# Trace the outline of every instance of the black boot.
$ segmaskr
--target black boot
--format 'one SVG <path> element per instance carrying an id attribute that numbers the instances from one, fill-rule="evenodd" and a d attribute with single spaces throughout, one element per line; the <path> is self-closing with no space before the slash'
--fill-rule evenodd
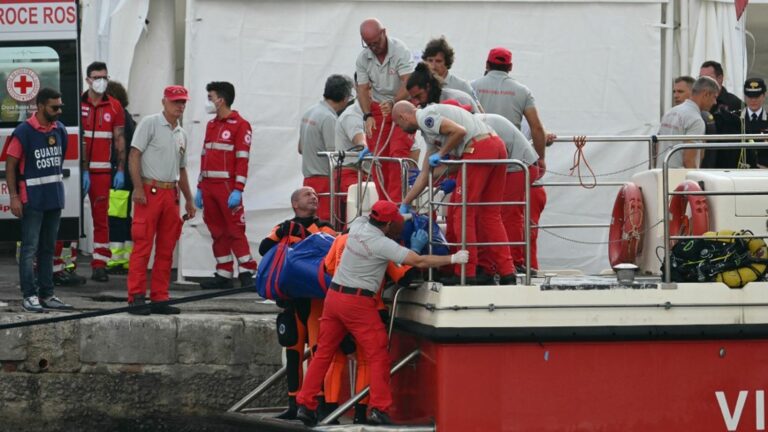
<path id="1" fill-rule="evenodd" d="M 233 284 L 231 279 L 222 276 L 216 273 L 213 278 L 208 279 L 201 282 L 200 285 L 202 289 L 229 289 L 233 288 Z"/>
<path id="2" fill-rule="evenodd" d="M 250 288 L 254 287 L 253 273 L 249 272 L 245 271 L 247 272 L 240 272 L 238 275 L 238 279 L 242 288 Z"/>
<path id="3" fill-rule="evenodd" d="M 107 273 L 105 268 L 93 268 L 92 273 L 91 279 L 95 281 L 102 282 L 107 282 L 109 281 L 109 277 Z"/>
<path id="4" fill-rule="evenodd" d="M 329 415 L 339 407 L 338 403 L 324 403 L 319 406 L 317 413 L 317 421 L 321 421 Z M 335 418 L 335 420 L 329 424 L 339 424 L 339 420 Z"/>
<path id="5" fill-rule="evenodd" d="M 500 285 L 517 285 L 517 280 L 516 275 L 517 274 L 513 273 L 512 274 L 501 276 L 499 282 Z"/>
<path id="6" fill-rule="evenodd" d="M 390 417 L 384 412 L 376 408 L 372 408 L 370 414 L 367 419 L 369 424 L 374 425 L 392 425 L 394 424 Z"/>
<path id="7" fill-rule="evenodd" d="M 288 408 L 284 411 L 276 416 L 275 418 L 285 420 L 293 420 L 297 418 L 297 409 L 296 400 L 295 396 L 288 396 Z"/>
<path id="8" fill-rule="evenodd" d="M 354 408 L 354 412 L 353 423 L 356 424 L 367 424 L 367 411 L 368 407 L 367 404 L 356 404 Z"/>
<path id="9" fill-rule="evenodd" d="M 131 314 L 138 315 L 144 315 L 142 316 L 150 315 L 151 312 L 149 307 L 146 303 L 145 295 L 134 295 L 132 302 L 129 302 L 129 306 L 136 306 L 137 308 L 127 311 Z M 138 307 L 143 305 L 145 307 Z"/>
<path id="10" fill-rule="evenodd" d="M 306 426 L 311 427 L 315 426 L 317 422 L 317 418 L 315 412 L 303 405 L 298 405 L 296 413 L 295 418 L 301 421 Z"/>

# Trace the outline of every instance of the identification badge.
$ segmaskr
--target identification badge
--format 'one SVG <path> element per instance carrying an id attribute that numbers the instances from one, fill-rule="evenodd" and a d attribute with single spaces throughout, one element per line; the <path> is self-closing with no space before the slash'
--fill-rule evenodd
<path id="1" fill-rule="evenodd" d="M 52 135 L 48 137 L 48 145 L 52 146 L 56 144 L 56 137 L 53 135 Z"/>
<path id="2" fill-rule="evenodd" d="M 150 191 L 153 195 L 157 193 L 157 188 L 153 186 L 154 187 L 151 187 Z"/>

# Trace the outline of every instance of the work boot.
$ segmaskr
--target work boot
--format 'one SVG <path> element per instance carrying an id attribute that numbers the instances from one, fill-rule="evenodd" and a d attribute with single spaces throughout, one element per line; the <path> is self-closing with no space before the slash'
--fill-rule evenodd
<path id="1" fill-rule="evenodd" d="M 369 425 L 392 425 L 394 424 L 390 417 L 384 412 L 376 408 L 372 408 L 370 413 L 367 419 Z"/>
<path id="2" fill-rule="evenodd" d="M 476 277 L 476 285 L 495 285 L 496 283 L 494 279 L 494 274 L 490 274 L 485 271 L 482 267 L 478 267 Z"/>
<path id="3" fill-rule="evenodd" d="M 296 400 L 295 396 L 288 396 L 288 408 L 284 411 L 276 416 L 275 418 L 285 420 L 293 420 L 297 418 L 297 409 Z"/>
<path id="4" fill-rule="evenodd" d="M 247 272 L 240 272 L 238 276 L 238 279 L 242 288 L 250 288 L 254 287 L 253 274 L 254 273 L 250 272 L 246 271 Z"/>
<path id="5" fill-rule="evenodd" d="M 367 409 L 368 408 L 367 404 L 356 404 L 354 408 L 354 412 L 353 423 L 356 424 L 367 424 Z"/>
<path id="6" fill-rule="evenodd" d="M 519 274 L 523 274 L 526 272 L 526 268 L 525 265 L 515 265 L 515 271 Z M 533 277 L 537 276 L 537 270 L 535 269 L 531 269 L 531 276 Z"/>
<path id="7" fill-rule="evenodd" d="M 105 268 L 93 268 L 92 273 L 91 279 L 95 281 L 102 282 L 107 282 L 109 281 L 109 277 L 107 273 Z"/>
<path id="8" fill-rule="evenodd" d="M 500 285 L 516 285 L 517 281 L 517 279 L 516 274 L 512 273 L 512 274 L 501 276 L 499 282 Z"/>
<path id="9" fill-rule="evenodd" d="M 216 273 L 213 278 L 208 279 L 200 282 L 201 289 L 229 289 L 233 288 L 233 284 L 231 279 L 222 276 Z"/>
<path id="10" fill-rule="evenodd" d="M 305 426 L 310 427 L 315 426 L 317 422 L 317 418 L 315 412 L 303 405 L 298 405 L 295 418 L 301 421 Z"/>
<path id="11" fill-rule="evenodd" d="M 151 313 L 167 315 L 171 315 L 180 314 L 181 310 L 179 308 L 165 304 L 150 304 Z"/>
<path id="12" fill-rule="evenodd" d="M 129 314 L 146 316 L 151 314 L 150 309 L 146 303 L 145 295 L 134 295 L 132 302 L 129 302 L 128 306 L 133 306 L 137 307 L 128 311 Z M 143 305 L 145 307 L 138 307 Z"/>
<path id="13" fill-rule="evenodd" d="M 53 273 L 53 280 L 54 286 L 78 286 L 86 283 L 87 279 L 84 277 L 77 274 L 74 269 L 72 270 L 65 269 L 65 270 Z"/>
<path id="14" fill-rule="evenodd" d="M 329 415 L 339 407 L 338 403 L 322 403 L 319 407 L 317 411 L 317 421 L 321 421 Z M 329 424 L 339 424 L 338 418 Z"/>

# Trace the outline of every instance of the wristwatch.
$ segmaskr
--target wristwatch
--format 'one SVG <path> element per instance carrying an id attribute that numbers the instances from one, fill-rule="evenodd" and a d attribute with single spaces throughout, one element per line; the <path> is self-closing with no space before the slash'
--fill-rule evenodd
<path id="1" fill-rule="evenodd" d="M 364 113 L 363 115 L 363 119 L 365 122 L 368 118 L 372 117 L 372 113 L 368 112 L 369 113 Z"/>

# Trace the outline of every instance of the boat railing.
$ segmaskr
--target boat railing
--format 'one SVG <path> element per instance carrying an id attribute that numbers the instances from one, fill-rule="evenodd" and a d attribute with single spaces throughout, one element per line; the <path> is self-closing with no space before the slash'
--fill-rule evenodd
<path id="1" fill-rule="evenodd" d="M 441 206 L 461 206 L 461 216 L 460 227 L 461 231 L 460 242 L 445 242 L 446 246 L 456 246 L 466 250 L 468 246 L 525 246 L 525 262 L 530 264 L 530 173 L 527 164 L 517 159 L 488 159 L 472 160 L 461 159 L 457 160 L 446 160 L 441 162 L 442 165 L 459 166 L 461 185 L 461 199 L 460 203 L 438 201 L 434 200 L 434 192 L 432 187 L 428 187 L 430 214 Z M 497 165 L 499 164 L 519 166 L 524 173 L 524 201 L 476 202 L 467 203 L 467 165 Z M 491 242 L 467 242 L 466 234 L 467 206 L 524 206 L 524 241 Z M 432 234 L 433 230 L 433 218 L 429 217 L 428 231 L 429 235 L 429 251 L 431 255 L 434 242 Z M 466 264 L 461 264 L 460 281 L 462 285 L 466 284 Z M 530 266 L 526 266 L 524 281 L 525 285 L 530 285 L 531 275 Z M 428 185 L 433 185 L 434 168 L 430 168 L 428 175 Z M 430 267 L 429 272 L 429 281 L 433 281 L 433 273 Z M 457 224 L 460 221 L 452 221 Z"/>
<path id="2" fill-rule="evenodd" d="M 669 191 L 669 160 L 674 153 L 691 149 L 700 150 L 698 149 L 731 150 L 744 148 L 744 143 L 738 142 L 713 144 L 709 143 L 694 143 L 678 144 L 672 147 L 664 157 L 662 170 L 663 194 L 663 209 L 669 209 L 670 196 L 674 195 L 737 196 L 757 196 L 768 195 L 768 190 L 730 191 Z M 664 257 L 664 283 L 671 283 L 671 261 L 670 257 L 671 241 L 707 238 L 711 237 L 700 235 L 671 235 L 669 212 L 665 212 L 668 216 L 663 218 L 663 229 L 664 239 L 663 243 Z M 717 238 L 727 239 L 744 238 L 768 238 L 768 235 L 718 235 Z M 749 143 L 751 149 L 768 149 L 768 143 Z M 702 139 L 696 136 L 687 139 Z M 768 138 L 763 134 L 762 139 Z"/>
<path id="3" fill-rule="evenodd" d="M 371 162 L 370 173 L 364 173 L 362 166 L 354 167 L 357 172 L 357 202 L 356 215 L 360 216 L 362 212 L 362 204 L 365 191 L 362 187 L 363 184 L 372 181 L 381 162 L 398 164 L 401 174 L 401 182 L 399 202 L 403 200 L 408 190 L 408 172 L 410 168 L 418 168 L 418 162 L 410 158 L 389 157 L 368 155 L 363 158 L 362 162 Z M 330 221 L 339 230 L 346 222 L 345 215 L 336 215 L 338 204 L 338 198 L 347 196 L 347 191 L 336 191 L 337 178 L 335 174 L 336 168 L 340 165 L 344 168 L 343 162 L 347 158 L 358 158 L 361 153 L 357 151 L 318 151 L 317 155 L 327 158 L 328 164 L 329 193 L 319 193 L 318 196 L 328 196 L 330 203 Z"/>

